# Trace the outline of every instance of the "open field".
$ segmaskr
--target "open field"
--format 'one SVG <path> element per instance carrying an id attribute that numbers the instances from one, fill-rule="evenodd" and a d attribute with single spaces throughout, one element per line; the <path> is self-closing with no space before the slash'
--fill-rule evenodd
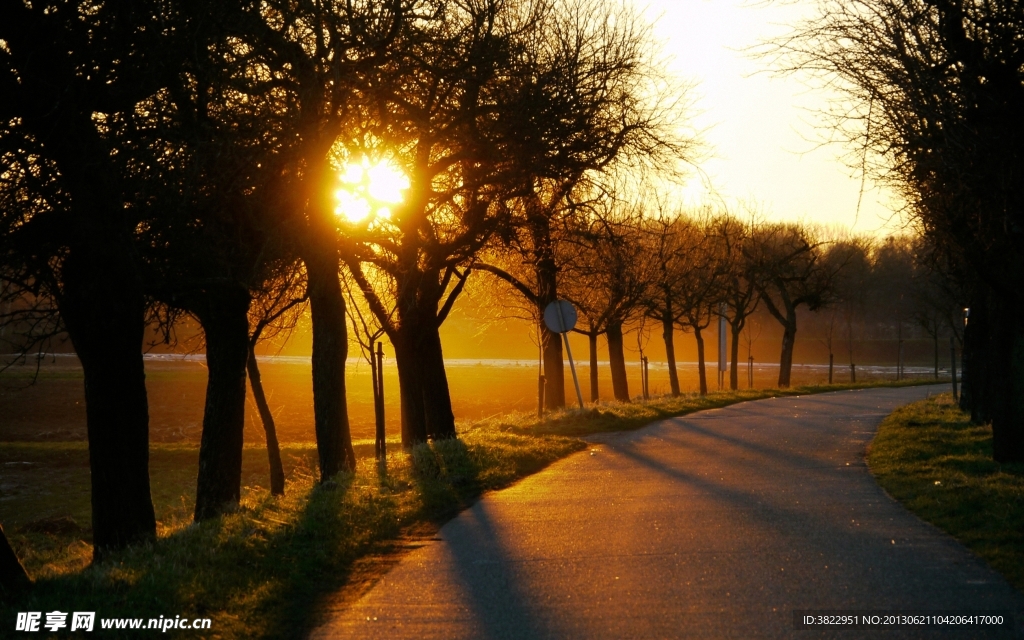
<path id="1" fill-rule="evenodd" d="M 38 379 L 31 385 L 36 367 L 29 365 L 13 367 L 0 375 L 0 441 L 56 441 L 85 440 L 85 413 L 81 370 L 75 357 L 66 355 L 44 361 Z M 446 363 L 456 419 L 465 423 L 511 412 L 531 412 L 536 410 L 537 366 L 535 362 L 503 360 L 453 360 Z M 186 359 L 181 356 L 155 356 L 147 359 L 146 367 L 150 409 L 151 441 L 165 443 L 198 443 L 200 439 L 206 374 L 202 355 Z M 271 410 L 275 413 L 279 438 L 282 443 L 307 443 L 313 439 L 312 397 L 309 358 L 260 358 L 261 371 Z M 373 413 L 369 366 L 364 362 L 352 360 L 347 375 L 348 402 L 354 439 L 373 438 Z M 385 383 L 387 431 L 397 435 L 399 428 L 398 379 L 392 363 L 385 362 Z M 793 386 L 827 383 L 827 365 L 794 365 Z M 250 396 L 245 437 L 246 443 L 262 444 L 266 441 Z M 778 374 L 777 365 L 756 364 L 754 370 L 754 388 L 774 388 Z M 663 364 L 651 362 L 650 371 L 652 396 L 668 393 L 668 372 Z M 859 382 L 896 379 L 894 367 L 858 367 Z M 697 364 L 680 363 L 679 374 L 683 392 L 698 390 Z M 600 363 L 600 397 L 612 398 L 610 377 L 605 363 Z M 627 366 L 630 390 L 634 397 L 640 394 L 639 366 L 634 363 Z M 584 399 L 589 401 L 589 365 L 577 363 Z M 908 376 L 926 378 L 932 373 L 927 367 L 907 367 Z M 838 383 L 849 382 L 849 369 L 836 366 L 834 380 Z M 566 371 L 566 398 L 574 403 L 575 395 L 567 366 Z M 708 365 L 709 389 L 717 388 L 715 364 Z M 740 363 L 740 388 L 746 388 L 746 364 Z"/>
<path id="2" fill-rule="evenodd" d="M 959 410 L 949 393 L 899 408 L 883 422 L 869 450 L 869 467 L 881 486 L 891 495 L 919 516 L 951 534 L 983 558 L 1019 589 L 1024 590 L 1024 464 L 999 464 L 992 460 L 992 432 L 990 426 L 971 424 L 969 416 Z"/>
<path id="3" fill-rule="evenodd" d="M 3 606 L 0 617 L 5 620 L 15 611 L 69 608 L 97 611 L 97 616 L 171 616 L 212 617 L 214 635 L 224 638 L 298 637 L 315 622 L 328 597 L 346 599 L 356 597 L 407 548 L 484 491 L 503 487 L 586 445 L 574 436 L 603 431 L 637 428 L 656 419 L 762 397 L 808 393 L 841 389 L 842 385 L 713 394 L 704 398 L 693 395 L 627 404 L 609 403 L 583 411 L 567 411 L 539 421 L 525 413 L 460 424 L 461 441 L 421 446 L 408 455 L 393 443 L 386 468 L 380 469 L 372 459 L 372 445 L 359 444 L 360 469 L 327 488 L 315 488 L 315 451 L 311 445 L 286 445 L 283 452 L 289 484 L 285 498 L 270 498 L 266 489 L 267 465 L 263 449 L 249 445 L 245 453 L 242 507 L 235 513 L 201 525 L 190 524 L 197 451 L 193 444 L 154 443 L 151 450 L 151 474 L 160 532 L 157 543 L 130 550 L 116 559 L 90 566 L 87 451 L 83 442 L 0 442 L 4 489 L 0 499 L 0 519 L 37 585 L 30 597 Z"/>

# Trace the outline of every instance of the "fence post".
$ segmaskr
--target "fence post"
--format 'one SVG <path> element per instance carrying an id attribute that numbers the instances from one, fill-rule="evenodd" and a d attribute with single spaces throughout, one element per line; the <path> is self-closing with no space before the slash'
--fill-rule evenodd
<path id="1" fill-rule="evenodd" d="M 541 373 L 538 377 L 538 403 L 537 418 L 543 418 L 544 414 L 545 392 L 545 376 Z"/>
<path id="2" fill-rule="evenodd" d="M 381 342 L 377 342 L 376 359 L 377 364 L 376 368 L 375 401 L 375 419 L 376 423 L 375 436 L 375 453 L 378 460 L 386 459 L 386 444 L 384 402 L 383 365 L 383 350 Z M 374 356 L 371 351 L 371 358 Z"/>

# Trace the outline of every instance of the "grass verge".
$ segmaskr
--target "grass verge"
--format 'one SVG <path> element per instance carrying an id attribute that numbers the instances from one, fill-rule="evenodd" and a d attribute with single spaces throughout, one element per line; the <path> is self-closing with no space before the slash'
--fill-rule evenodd
<path id="1" fill-rule="evenodd" d="M 961 412 L 948 392 L 899 408 L 883 421 L 869 449 L 868 464 L 880 485 L 892 496 L 923 519 L 946 531 L 983 558 L 1017 588 L 1024 590 L 1024 464 L 999 464 L 992 460 L 992 435 L 990 426 L 971 424 L 969 415 Z"/>
<path id="2" fill-rule="evenodd" d="M 386 466 L 372 460 L 372 443 L 357 444 L 358 470 L 325 486 L 316 485 L 316 450 L 310 445 L 284 447 L 289 494 L 278 499 L 267 495 L 265 451 L 249 446 L 244 453 L 243 499 L 238 511 L 199 525 L 190 523 L 197 452 L 195 446 L 155 444 L 151 447 L 152 491 L 159 521 L 157 541 L 127 550 L 112 560 L 90 565 L 88 451 L 82 442 L 0 443 L 0 461 L 4 474 L 0 500 L 6 532 L 36 583 L 30 593 L 0 601 L 0 637 L 12 631 L 16 611 L 95 611 L 98 618 L 210 617 L 213 627 L 205 636 L 189 630 L 188 637 L 233 638 L 302 638 L 327 610 L 340 608 L 367 589 L 407 549 L 484 492 L 508 485 L 587 445 L 579 435 L 639 428 L 651 421 L 755 399 L 893 384 L 868 383 L 715 393 L 658 398 L 648 402 L 602 404 L 583 411 L 566 410 L 540 419 L 525 415 L 504 416 L 460 426 L 460 440 L 422 445 L 406 454 L 393 442 Z M 106 631 L 104 637 L 137 636 L 138 631 Z"/>

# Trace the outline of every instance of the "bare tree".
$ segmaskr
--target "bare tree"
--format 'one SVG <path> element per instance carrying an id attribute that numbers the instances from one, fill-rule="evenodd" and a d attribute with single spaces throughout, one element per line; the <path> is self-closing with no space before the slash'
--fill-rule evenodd
<path id="1" fill-rule="evenodd" d="M 2 165 L 0 216 L 3 220 L 3 264 L 12 265 L 33 296 L 53 301 L 83 366 L 90 454 L 94 555 L 156 536 L 148 473 L 148 410 L 142 352 L 146 303 L 140 255 L 131 235 L 139 216 L 129 206 L 139 188 L 124 160 L 132 154 L 113 152 L 138 136 L 136 104 L 162 87 L 156 65 L 176 68 L 174 46 L 157 60 L 158 54 L 173 38 L 160 24 L 171 15 L 155 5 L 143 9 L 112 2 L 89 8 L 67 5 L 57 7 L 22 3 L 4 3 L 0 9 L 0 137 Z"/>
<path id="2" fill-rule="evenodd" d="M 689 268 L 689 254 L 700 246 L 689 242 L 692 238 L 687 220 L 679 213 L 669 215 L 660 210 L 658 216 L 646 219 L 645 245 L 654 263 L 654 279 L 644 302 L 646 313 L 649 317 L 661 323 L 662 335 L 665 345 L 670 387 L 673 397 L 681 394 L 676 361 L 674 335 L 675 326 L 682 321 L 684 312 L 679 299 L 688 279 L 692 277 Z"/>
<path id="3" fill-rule="evenodd" d="M 654 265 L 648 258 L 642 225 L 642 210 L 610 199 L 591 209 L 587 216 L 577 218 L 570 236 L 576 249 L 570 259 L 573 278 L 562 286 L 567 298 L 575 302 L 587 324 L 587 329 L 579 331 L 589 336 L 591 363 L 591 393 L 593 401 L 597 399 L 596 355 L 597 336 L 603 333 L 607 340 L 614 396 L 617 400 L 629 402 L 630 398 L 626 373 L 623 335 L 625 324 L 643 314 L 642 301 L 647 298 L 652 279 Z"/>
<path id="4" fill-rule="evenodd" d="M 1016 0 L 971 1 L 967 0 L 820 0 L 817 14 L 771 48 L 783 69 L 811 70 L 823 83 L 842 93 L 827 121 L 835 135 L 856 150 L 855 164 L 863 171 L 891 185 L 909 202 L 905 211 L 963 280 L 970 283 L 973 337 L 964 344 L 974 373 L 968 374 L 985 392 L 971 398 L 993 422 L 993 457 L 999 461 L 1024 461 L 1024 395 L 1017 392 L 1024 374 L 1024 329 L 1019 321 L 1024 304 L 1024 258 L 1018 248 L 1024 243 L 1024 227 L 1019 222 L 1024 211 L 1024 160 L 1018 150 L 1024 142 L 1024 50 L 1019 37 L 1024 27 L 1024 6 Z"/>
<path id="5" fill-rule="evenodd" d="M 754 313 L 758 306 L 760 299 L 755 283 L 755 279 L 750 271 L 751 267 L 744 254 L 744 245 L 750 242 L 752 231 L 756 223 L 752 216 L 750 222 L 745 222 L 726 214 L 713 219 L 713 223 L 721 252 L 722 270 L 720 300 L 726 304 L 726 318 L 731 330 L 730 390 L 738 389 L 738 359 L 740 338 L 748 317 Z"/>
<path id="6" fill-rule="evenodd" d="M 754 228 L 749 245 L 744 248 L 744 254 L 750 265 L 751 273 L 760 297 L 769 312 L 783 327 L 782 347 L 778 385 L 783 389 L 790 385 L 793 351 L 797 330 L 797 308 L 803 305 L 814 311 L 827 303 L 832 295 L 834 278 L 842 264 L 831 264 L 826 258 L 821 241 L 811 236 L 809 230 L 800 225 L 784 223 L 763 223 Z"/>
<path id="7" fill-rule="evenodd" d="M 680 228 L 680 245 L 687 248 L 684 261 L 679 265 L 687 275 L 680 283 L 675 293 L 680 315 L 679 326 L 685 331 L 693 331 L 697 346 L 699 386 L 700 395 L 706 395 L 708 391 L 703 331 L 708 327 L 718 311 L 725 272 L 723 266 L 720 239 L 715 236 L 709 212 L 705 211 L 700 217 L 693 218 Z"/>
<path id="8" fill-rule="evenodd" d="M 529 95 L 514 124 L 516 135 L 510 152 L 523 159 L 511 211 L 517 218 L 511 237 L 501 237 L 508 256 L 503 265 L 487 262 L 477 266 L 504 280 L 539 309 L 537 316 L 556 298 L 562 285 L 559 242 L 567 221 L 579 211 L 583 202 L 599 193 L 617 167 L 672 172 L 679 161 L 692 160 L 698 144 L 695 135 L 680 128 L 687 123 L 687 88 L 666 82 L 655 58 L 649 25 L 628 5 L 592 0 L 555 3 L 524 49 L 524 71 L 532 77 Z M 541 323 L 547 408 L 554 409 L 565 405 L 561 338 Z"/>
<path id="9" fill-rule="evenodd" d="M 303 271 L 296 261 L 283 263 L 276 272 L 278 276 L 270 280 L 254 298 L 254 303 L 249 308 L 250 320 L 249 352 L 246 367 L 250 385 L 265 434 L 270 472 L 270 487 L 272 495 L 285 495 L 285 480 L 274 416 L 268 403 L 256 357 L 255 348 L 261 340 L 268 341 L 290 333 L 303 313 L 307 310 L 308 294 L 306 290 Z"/>

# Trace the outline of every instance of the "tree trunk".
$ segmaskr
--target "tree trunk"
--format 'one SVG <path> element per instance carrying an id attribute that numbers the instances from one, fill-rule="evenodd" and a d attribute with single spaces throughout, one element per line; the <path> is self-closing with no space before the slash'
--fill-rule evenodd
<path id="1" fill-rule="evenodd" d="M 28 110 L 21 114 L 22 125 L 44 146 L 59 168 L 61 191 L 70 195 L 72 228 L 68 234 L 71 244 L 60 275 L 63 281 L 58 301 L 59 313 L 83 368 L 90 465 L 94 559 L 101 559 L 107 552 L 137 542 L 155 539 L 156 529 L 148 471 L 148 407 L 142 349 L 145 332 L 145 296 L 134 248 L 134 228 L 124 210 L 125 201 L 117 162 L 111 161 L 110 145 L 96 129 L 91 105 L 66 93 L 53 102 L 52 108 Z M 30 84 L 43 80 L 72 93 L 71 75 L 42 79 L 48 64 L 44 61 L 24 79 Z"/>
<path id="2" fill-rule="evenodd" d="M 986 404 L 991 417 L 993 436 L 993 457 L 996 462 L 1005 463 L 1024 462 L 1024 326 L 1019 315 L 1020 310 L 1015 303 L 1015 292 L 1001 292 L 991 296 L 988 308 L 990 332 L 987 366 L 989 382 L 988 386 L 989 394 Z"/>
<path id="3" fill-rule="evenodd" d="M 401 435 L 403 448 L 409 449 L 416 445 L 427 441 L 427 433 L 423 402 L 423 393 L 421 385 L 420 367 L 413 337 L 407 332 L 400 329 L 393 338 L 393 343 L 399 380 L 399 386 L 401 421 Z"/>
<path id="4" fill-rule="evenodd" d="M 541 336 L 543 350 L 545 385 L 545 401 L 547 410 L 555 410 L 565 407 L 565 386 L 563 352 L 562 340 L 560 334 L 550 331 L 542 321 Z"/>
<path id="5" fill-rule="evenodd" d="M 427 434 L 430 439 L 439 439 L 454 438 L 456 433 L 454 416 L 443 358 L 442 347 L 438 327 L 432 323 L 423 327 L 418 341 L 421 367 L 418 373 L 422 379 L 423 403 Z"/>
<path id="6" fill-rule="evenodd" d="M 782 341 L 782 347 L 780 361 L 780 369 L 778 383 L 779 388 L 788 388 L 790 385 L 793 353 L 795 342 L 795 337 L 797 329 L 796 324 L 795 314 L 791 314 L 791 318 L 784 324 L 784 331 Z"/>
<path id="7" fill-rule="evenodd" d="M 274 418 L 267 401 L 253 347 L 250 342 L 248 359 L 246 366 L 250 384 L 264 430 L 265 431 L 270 474 L 270 489 L 272 495 L 285 495 L 285 480 Z"/>
<path id="8" fill-rule="evenodd" d="M 589 345 L 590 367 L 589 375 L 590 381 L 591 401 L 596 403 L 599 399 L 598 376 L 598 357 L 597 352 L 598 334 L 595 330 L 587 334 Z"/>
<path id="9" fill-rule="evenodd" d="M 606 333 L 607 345 L 608 343 L 614 398 L 624 402 L 630 402 L 625 364 L 622 327 L 621 323 L 610 323 L 607 328 Z"/>
<path id="10" fill-rule="evenodd" d="M 355 457 L 352 445 L 347 407 L 345 373 L 348 346 L 345 304 L 338 277 L 339 267 L 338 257 L 333 251 L 317 248 L 315 254 L 304 259 L 306 265 L 313 335 L 312 346 L 312 375 L 315 430 L 319 457 L 321 483 L 344 471 L 355 469 Z"/>
<path id="11" fill-rule="evenodd" d="M 209 292 L 189 306 L 199 319 L 205 334 L 208 377 L 196 492 L 195 521 L 201 521 L 215 517 L 238 504 L 240 497 L 246 385 L 246 369 L 249 352 L 248 310 L 251 296 L 244 288 L 219 289 Z"/>
<path id="12" fill-rule="evenodd" d="M 406 314 L 393 338 L 399 379 L 402 419 L 402 439 L 404 447 L 408 448 L 429 440 L 456 437 L 454 417 L 438 328 L 434 322 L 420 320 L 425 314 L 414 312 Z"/>
<path id="13" fill-rule="evenodd" d="M 31 580 L 5 535 L 2 526 L 0 526 L 0 592 L 9 595 L 22 591 L 31 586 Z"/>
<path id="14" fill-rule="evenodd" d="M 145 330 L 144 311 L 145 305 L 140 286 L 132 279 L 133 269 L 113 251 L 101 250 L 82 255 L 74 247 L 65 264 L 65 280 L 60 302 L 61 316 L 83 368 L 92 491 L 91 497 L 94 555 L 99 560 L 108 551 L 141 541 L 155 539 L 156 523 L 150 494 L 148 433 L 148 406 L 142 348 Z"/>
<path id="15" fill-rule="evenodd" d="M 730 377 L 730 390 L 738 390 L 738 356 L 740 344 L 740 336 L 743 328 L 744 320 L 734 324 L 730 322 L 731 330 L 731 354 Z"/>
<path id="16" fill-rule="evenodd" d="M 939 333 L 937 328 L 933 336 L 934 344 L 934 379 L 937 380 L 939 379 Z"/>
<path id="17" fill-rule="evenodd" d="M 550 220 L 540 212 L 542 208 L 539 203 L 530 200 L 527 204 L 531 211 L 529 228 L 534 245 L 538 311 L 542 319 L 546 306 L 557 299 L 557 266 L 554 256 L 551 237 Z M 541 319 L 541 339 L 544 363 L 545 389 L 545 401 L 547 410 L 555 410 L 565 407 L 565 390 L 564 367 L 561 336 L 549 330 Z"/>
<path id="18" fill-rule="evenodd" d="M 671 392 L 674 398 L 680 396 L 680 387 L 677 369 L 674 347 L 674 325 L 671 311 L 667 308 L 662 318 L 663 332 L 663 337 L 665 345 Z"/>
<path id="19" fill-rule="evenodd" d="M 705 359 L 705 348 L 704 341 L 700 326 L 693 326 L 695 338 L 697 343 L 698 359 L 699 389 L 700 396 L 706 396 L 708 392 Z"/>

